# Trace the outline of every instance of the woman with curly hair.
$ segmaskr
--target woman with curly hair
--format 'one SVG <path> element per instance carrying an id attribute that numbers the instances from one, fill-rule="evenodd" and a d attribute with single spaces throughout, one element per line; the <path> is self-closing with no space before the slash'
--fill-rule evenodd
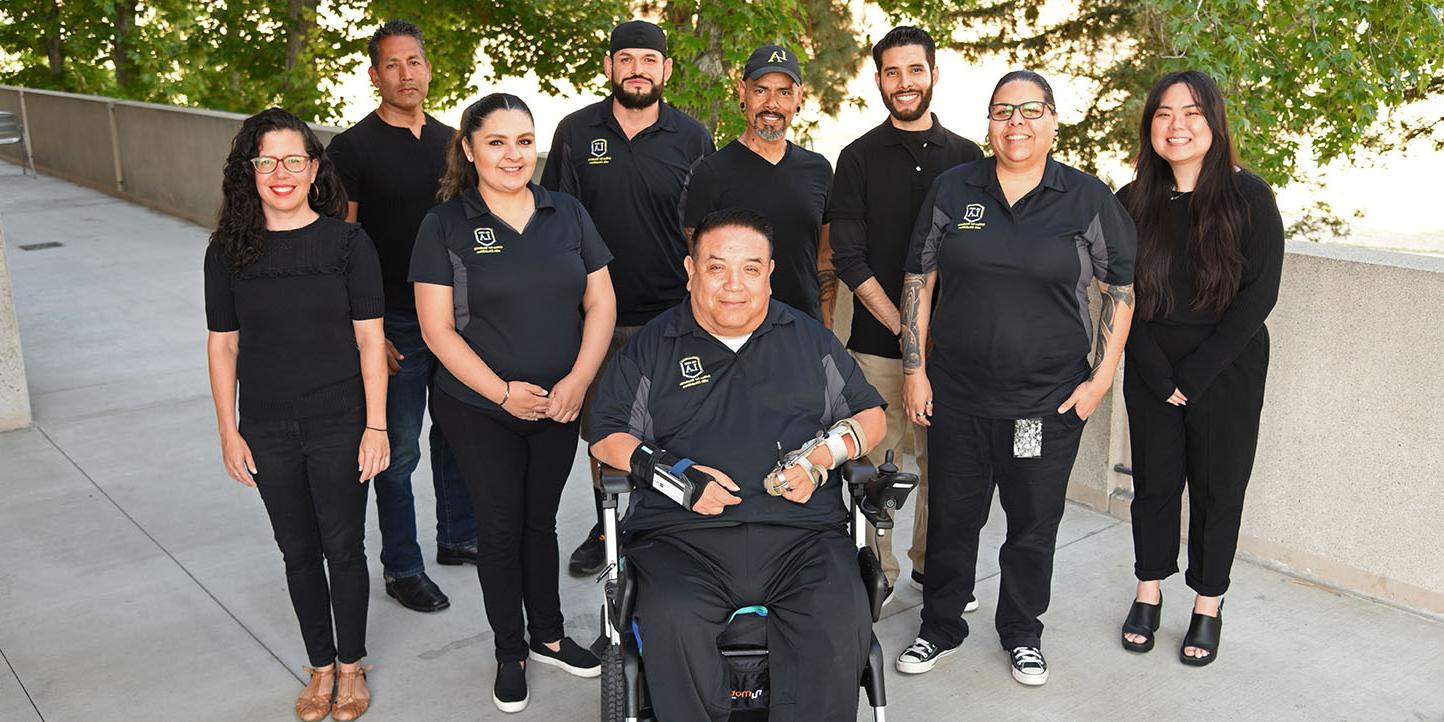
<path id="1" fill-rule="evenodd" d="M 341 221 L 347 205 L 344 190 L 317 138 L 300 118 L 275 107 L 246 119 L 232 144 L 224 169 L 222 209 L 204 260 L 209 369 L 224 465 L 232 479 L 259 490 L 285 563 L 288 588 L 310 661 L 310 681 L 294 703 L 298 718 L 312 722 L 330 715 L 343 722 L 363 715 L 371 701 L 363 670 L 369 580 L 363 542 L 369 479 L 390 464 L 385 411 L 387 373 L 382 322 L 384 303 L 378 258 L 370 240 L 358 226 Z"/>

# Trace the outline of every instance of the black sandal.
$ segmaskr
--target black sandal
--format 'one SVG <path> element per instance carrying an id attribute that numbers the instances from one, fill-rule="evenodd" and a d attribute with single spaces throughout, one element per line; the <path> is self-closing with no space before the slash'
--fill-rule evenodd
<path id="1" fill-rule="evenodd" d="M 1188 631 L 1179 652 L 1180 661 L 1187 665 L 1199 667 L 1208 665 L 1216 658 L 1221 636 L 1221 621 L 1222 599 L 1217 616 L 1212 617 L 1197 613 L 1193 613 Z M 1201 657 L 1190 657 L 1183 652 L 1188 646 L 1206 651 L 1208 655 Z"/>
<path id="2" fill-rule="evenodd" d="M 1125 637 L 1121 637 L 1122 645 L 1126 650 L 1139 653 L 1146 653 L 1152 649 L 1155 642 L 1154 633 L 1158 630 L 1160 623 L 1162 601 L 1161 596 L 1158 604 L 1148 604 L 1135 600 L 1132 605 L 1122 628 L 1122 633 L 1138 635 L 1146 638 L 1140 643 L 1132 642 Z"/>

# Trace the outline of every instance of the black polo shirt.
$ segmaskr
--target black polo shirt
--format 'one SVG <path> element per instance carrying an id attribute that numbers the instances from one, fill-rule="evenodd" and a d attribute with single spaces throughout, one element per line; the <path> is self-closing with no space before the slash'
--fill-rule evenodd
<path id="1" fill-rule="evenodd" d="M 373 111 L 355 125 L 334 137 L 326 151 L 345 187 L 349 200 L 358 203 L 357 221 L 374 242 L 381 263 L 383 284 L 387 308 L 415 312 L 414 294 L 407 278 L 418 227 L 422 219 L 435 204 L 439 181 L 445 170 L 447 148 L 455 133 L 454 129 L 427 115 L 419 139 L 408 129 L 387 124 Z"/>
<path id="2" fill-rule="evenodd" d="M 823 156 L 788 142 L 783 159 L 774 165 L 735 139 L 716 153 L 701 160 L 695 166 L 684 197 L 683 218 L 685 227 L 694 228 L 709 212 L 732 207 L 746 208 L 764 215 L 773 225 L 775 270 L 771 277 L 772 296 L 816 318 L 821 319 L 819 282 L 817 276 L 817 254 L 822 225 L 828 222 L 826 212 L 828 195 L 832 182 L 832 168 Z"/>
<path id="3" fill-rule="evenodd" d="M 841 527 L 848 521 L 835 470 L 827 487 L 802 505 L 766 494 L 761 481 L 776 466 L 778 441 L 788 451 L 799 447 L 819 431 L 868 408 L 885 404 L 834 335 L 817 321 L 773 299 L 764 320 L 736 353 L 697 324 L 689 301 L 660 314 L 622 348 L 604 373 L 592 408 L 591 443 L 621 431 L 728 474 L 740 488 L 741 503 L 714 517 L 700 516 L 653 490 L 634 493 L 624 527 L 628 531 L 668 527 L 759 522 L 818 528 Z"/>
<path id="4" fill-rule="evenodd" d="M 501 379 L 526 381 L 548 389 L 570 371 L 580 350 L 583 320 L 581 305 L 588 274 L 606 265 L 612 257 L 583 207 L 575 198 L 530 184 L 536 206 L 533 216 L 521 232 L 490 213 L 476 188 L 467 188 L 462 195 L 433 208 L 422 221 L 415 244 L 410 281 L 453 286 L 455 328 L 477 354 Z M 498 406 L 461 382 L 444 366 L 436 372 L 435 387 L 464 402 L 489 410 L 499 410 Z"/>
<path id="5" fill-rule="evenodd" d="M 666 103 L 660 103 L 658 121 L 629 140 L 614 117 L 611 96 L 566 116 L 557 127 L 540 184 L 575 196 L 583 203 L 615 258 L 609 267 L 617 297 L 618 325 L 639 326 L 685 297 L 686 273 L 682 262 L 687 252 L 679 209 L 681 196 L 694 162 L 715 150 L 710 134 L 701 123 Z"/>
<path id="6" fill-rule="evenodd" d="M 1103 181 L 1049 158 L 1041 183 L 1010 208 L 997 179 L 993 157 L 947 170 L 937 178 L 917 218 L 906 269 L 910 273 L 938 272 L 939 297 L 932 311 L 931 336 L 936 343 L 926 366 L 938 405 L 956 405 L 964 414 L 1001 419 L 1034 418 L 1054 411 L 1087 375 L 1093 327 L 1088 310 L 1087 290 L 1095 277 L 1110 285 L 1132 284 L 1136 240 L 1134 223 Z"/>
<path id="7" fill-rule="evenodd" d="M 840 279 L 853 290 L 870 278 L 875 278 L 895 306 L 900 303 L 904 267 L 913 228 L 920 207 L 936 176 L 951 167 L 982 158 L 978 145 L 945 129 L 933 114 L 931 128 L 921 131 L 902 131 L 887 120 L 848 145 L 841 152 L 829 202 L 830 238 L 834 266 Z M 855 297 L 848 348 L 858 352 L 895 359 L 902 358 L 898 338 L 871 314 L 859 297 Z"/>

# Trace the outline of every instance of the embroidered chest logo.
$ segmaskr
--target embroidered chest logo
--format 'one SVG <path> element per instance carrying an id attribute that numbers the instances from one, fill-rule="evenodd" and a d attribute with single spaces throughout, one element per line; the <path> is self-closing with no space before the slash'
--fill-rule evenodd
<path id="1" fill-rule="evenodd" d="M 982 222 L 985 208 L 982 204 L 974 203 L 966 205 L 962 217 L 962 221 L 956 225 L 958 230 L 974 230 L 984 228 L 986 224 Z"/>
<path id="2" fill-rule="evenodd" d="M 608 141 L 604 138 L 599 138 L 591 141 L 590 148 L 590 153 L 591 157 L 587 159 L 588 164 L 593 165 L 602 165 L 609 164 L 612 159 L 608 153 Z"/>
<path id="3" fill-rule="evenodd" d="M 710 383 L 710 374 L 705 373 L 698 355 L 682 358 L 679 363 L 682 376 L 679 387 L 685 389 L 704 384 Z"/>
<path id="4" fill-rule="evenodd" d="M 488 227 L 474 229 L 474 237 L 477 245 L 473 247 L 474 254 L 492 254 L 502 252 L 504 246 L 498 243 L 493 229 Z"/>

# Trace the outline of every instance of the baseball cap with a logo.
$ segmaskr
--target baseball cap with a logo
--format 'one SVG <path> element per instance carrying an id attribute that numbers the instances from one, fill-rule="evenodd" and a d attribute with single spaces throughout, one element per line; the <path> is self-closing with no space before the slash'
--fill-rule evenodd
<path id="1" fill-rule="evenodd" d="M 798 59 L 795 53 L 785 47 L 777 45 L 764 45 L 754 50 L 744 66 L 744 79 L 754 80 L 765 74 L 773 72 L 782 72 L 799 84 L 803 83 Z"/>

